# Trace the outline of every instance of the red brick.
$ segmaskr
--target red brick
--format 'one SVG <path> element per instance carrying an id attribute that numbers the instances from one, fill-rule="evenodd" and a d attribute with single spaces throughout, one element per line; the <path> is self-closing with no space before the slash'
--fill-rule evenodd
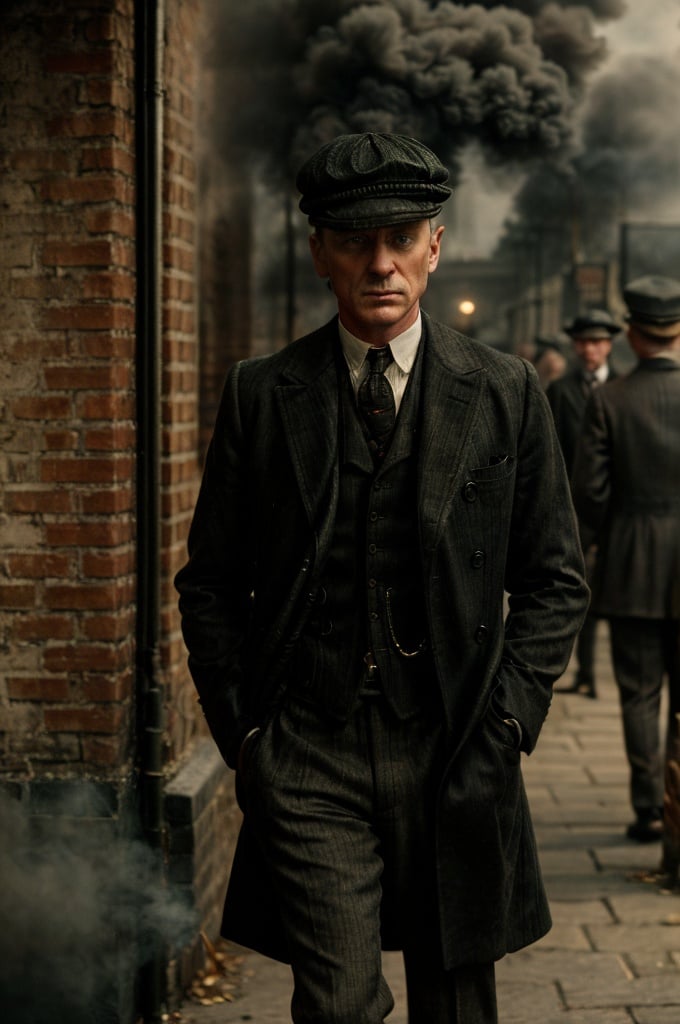
<path id="1" fill-rule="evenodd" d="M 40 701 L 55 702 L 67 700 L 70 695 L 70 687 L 68 679 L 64 677 L 49 676 L 47 677 L 15 677 L 7 679 L 7 688 L 10 699 L 25 701 Z"/>
<path id="2" fill-rule="evenodd" d="M 0 584 L 0 607 L 9 610 L 20 610 L 34 608 L 36 603 L 36 590 L 34 586 L 19 584 Z"/>
<path id="3" fill-rule="evenodd" d="M 46 513 L 60 514 L 73 512 L 73 498 L 71 492 L 64 490 L 56 490 L 52 488 L 14 491 L 7 489 L 5 500 L 7 511 L 15 514 Z"/>
<path id="4" fill-rule="evenodd" d="M 134 622 L 131 611 L 112 615 L 101 614 L 88 616 L 84 619 L 81 625 L 84 636 L 90 641 L 118 641 L 130 637 L 134 632 Z"/>
<path id="5" fill-rule="evenodd" d="M 27 553 L 10 553 L 7 558 L 7 564 L 10 575 L 15 578 L 32 578 L 43 579 L 49 577 L 66 577 L 72 569 L 72 560 L 70 556 L 52 553 L 31 554 Z"/>
<path id="6" fill-rule="evenodd" d="M 44 446 L 49 451 L 65 450 L 74 451 L 79 447 L 79 436 L 76 431 L 58 430 L 44 432 Z"/>
<path id="7" fill-rule="evenodd" d="M 117 514 L 130 511 L 134 508 L 134 492 L 129 488 L 120 486 L 114 490 L 103 489 L 89 494 L 82 494 L 82 513 L 88 515 L 98 515 Z"/>
<path id="8" fill-rule="evenodd" d="M 43 174 L 47 171 L 68 171 L 73 169 L 74 163 L 72 155 L 68 152 L 56 149 L 36 148 L 16 151 L 11 155 L 10 164 L 13 168 L 19 171 L 35 171 Z"/>
<path id="9" fill-rule="evenodd" d="M 77 413 L 80 418 L 87 420 L 129 420 L 135 417 L 135 406 L 134 399 L 127 394 L 111 395 L 102 394 L 101 396 L 84 395 L 78 403 Z"/>
<path id="10" fill-rule="evenodd" d="M 64 419 L 69 418 L 71 414 L 71 399 L 66 396 L 25 396 L 15 400 L 10 407 L 15 418 L 39 420 Z"/>
<path id="11" fill-rule="evenodd" d="M 48 671 L 61 672 L 114 671 L 123 668 L 130 660 L 130 653 L 125 648 L 108 644 L 87 644 L 82 643 L 59 647 L 48 647 L 44 653 L 44 661 L 45 667 Z"/>
<path id="12" fill-rule="evenodd" d="M 48 121 L 46 126 L 48 136 L 64 139 L 69 138 L 106 137 L 110 136 L 131 142 L 133 133 L 129 122 L 125 115 L 120 112 L 113 110 L 109 111 L 87 112 L 61 116 Z"/>
<path id="13" fill-rule="evenodd" d="M 82 282 L 82 293 L 84 298 L 89 299 L 107 298 L 114 299 L 134 299 L 136 291 L 136 285 L 132 274 L 120 273 L 105 273 L 88 275 Z"/>
<path id="14" fill-rule="evenodd" d="M 72 75 L 109 74 L 115 70 L 115 55 L 113 49 L 91 49 L 78 53 L 71 52 L 60 54 L 51 54 L 46 56 L 43 63 L 44 69 L 47 73 L 59 73 Z"/>
<path id="15" fill-rule="evenodd" d="M 42 255 L 42 261 L 43 265 L 66 266 L 110 266 L 113 261 L 113 251 L 111 242 L 102 240 L 82 242 L 48 242 L 43 246 Z"/>
<path id="16" fill-rule="evenodd" d="M 89 208 L 84 211 L 84 223 L 87 230 L 93 234 L 117 234 L 131 239 L 135 237 L 136 231 L 135 219 L 133 215 L 122 210 L 114 208 L 99 209 L 95 208 Z"/>
<path id="17" fill-rule="evenodd" d="M 46 365 L 44 372 L 46 385 L 51 391 L 70 390 L 81 390 L 85 391 L 126 389 L 130 387 L 131 381 L 131 370 L 130 366 L 118 364 L 101 364 L 97 365 Z"/>
<path id="18" fill-rule="evenodd" d="M 121 677 L 106 675 L 104 676 L 92 676 L 85 679 L 80 686 L 84 698 L 87 702 L 96 703 L 102 702 L 107 703 L 121 702 L 129 695 L 127 686 Z"/>
<path id="19" fill-rule="evenodd" d="M 84 441 L 86 450 L 111 451 L 128 451 L 134 449 L 136 434 L 134 426 L 130 424 L 118 425 L 96 429 L 86 430 Z"/>
<path id="20" fill-rule="evenodd" d="M 98 546 L 107 547 L 120 545 L 131 538 L 131 527 L 130 523 L 105 522 L 75 522 L 71 523 L 45 523 L 45 534 L 47 543 L 52 547 L 69 547 Z"/>
<path id="21" fill-rule="evenodd" d="M 124 709 L 116 706 L 109 708 L 101 707 L 89 708 L 83 707 L 61 708 L 46 708 L 44 712 L 45 726 L 49 732 L 82 732 L 112 734 L 118 731 L 123 721 L 124 715 Z"/>
<path id="22" fill-rule="evenodd" d="M 129 586 L 116 580 L 116 584 L 104 585 L 82 584 L 47 584 L 44 602 L 47 608 L 58 610 L 106 610 L 115 609 L 121 606 L 129 595 Z"/>
<path id="23" fill-rule="evenodd" d="M 89 203 L 118 202 L 124 205 L 131 205 L 134 200 L 134 187 L 131 181 L 122 176 L 102 175 L 82 175 L 73 178 L 69 177 L 49 178 L 42 182 L 40 188 L 41 198 L 47 202 L 72 203 L 82 204 Z"/>
<path id="24" fill-rule="evenodd" d="M 133 465 L 131 458 L 114 456 L 109 458 L 75 458 L 71 457 L 53 458 L 42 458 L 40 474 L 42 482 L 70 483 L 109 483 L 122 479 L 128 480 L 132 477 Z"/>
<path id="25" fill-rule="evenodd" d="M 109 740 L 91 736 L 84 736 L 81 742 L 83 759 L 87 764 L 96 765 L 109 766 L 117 764 L 121 758 L 121 748 L 118 740 Z"/>
<path id="26" fill-rule="evenodd" d="M 128 112 L 132 111 L 132 91 L 124 83 L 112 78 L 89 79 L 85 84 L 87 102 L 91 107 L 106 106 L 117 108 Z"/>
<path id="27" fill-rule="evenodd" d="M 131 573 L 135 565 L 135 560 L 132 551 L 126 549 L 118 552 L 84 552 L 82 563 L 83 575 L 89 578 L 117 578 Z"/>
<path id="28" fill-rule="evenodd" d="M 135 350 L 134 339 L 132 335 L 113 335 L 101 332 L 94 334 L 90 333 L 84 336 L 81 344 L 84 355 L 98 359 L 109 359 L 115 361 L 128 361 L 132 363 Z"/>
<path id="29" fill-rule="evenodd" d="M 80 305 L 61 307 L 51 307 L 46 310 L 44 322 L 47 329 L 80 330 L 133 329 L 135 325 L 135 317 L 133 308 L 117 305 L 107 304 L 98 305 Z"/>
<path id="30" fill-rule="evenodd" d="M 15 623 L 13 630 L 13 634 L 16 639 L 25 641 L 46 640 L 68 640 L 74 638 L 74 623 L 72 617 L 49 615 L 33 615 L 31 616 L 24 616 Z"/>

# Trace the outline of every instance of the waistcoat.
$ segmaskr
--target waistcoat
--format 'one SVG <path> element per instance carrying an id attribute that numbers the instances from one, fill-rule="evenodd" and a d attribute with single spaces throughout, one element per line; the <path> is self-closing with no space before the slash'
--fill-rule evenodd
<path id="1" fill-rule="evenodd" d="M 417 518 L 417 469 L 419 438 L 419 405 L 422 356 L 422 342 L 401 404 L 392 441 L 382 464 L 375 468 L 344 362 L 338 368 L 340 393 L 339 442 L 339 500 L 328 555 L 315 590 L 311 594 L 312 607 L 293 662 L 291 689 L 331 718 L 342 721 L 352 712 L 366 673 L 365 655 L 370 651 L 379 670 L 377 683 L 397 717 L 407 718 L 436 693 L 427 635 Z"/>

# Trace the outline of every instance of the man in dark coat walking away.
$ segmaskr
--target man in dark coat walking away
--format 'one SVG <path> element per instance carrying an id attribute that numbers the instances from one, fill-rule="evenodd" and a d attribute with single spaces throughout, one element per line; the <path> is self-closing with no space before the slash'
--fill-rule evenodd
<path id="1" fill-rule="evenodd" d="M 663 678 L 668 676 L 670 724 L 680 709 L 680 661 L 678 609 L 674 600 L 680 577 L 680 282 L 657 276 L 647 276 L 631 282 L 623 292 L 628 311 L 628 337 L 639 363 L 631 373 L 595 390 L 588 405 L 582 438 L 577 449 L 572 480 L 574 498 L 585 539 L 598 544 L 599 551 L 593 586 L 593 612 L 609 620 L 613 666 L 620 694 L 626 750 L 631 771 L 631 801 L 636 817 L 626 832 L 631 839 L 644 842 L 662 838 L 663 774 L 664 759 L 659 736 L 659 717 Z"/>
<path id="2" fill-rule="evenodd" d="M 209 727 L 227 763 L 233 767 L 244 817 L 224 910 L 223 935 L 291 963 L 294 977 L 292 1019 L 299 1024 L 382 1024 L 394 1004 L 381 970 L 380 947 L 403 949 L 411 1024 L 492 1024 L 497 1019 L 493 961 L 545 934 L 550 922 L 520 768 L 521 752 L 531 753 L 550 705 L 552 684 L 565 667 L 588 600 L 575 516 L 550 412 L 532 368 L 519 358 L 500 354 L 430 319 L 419 307 L 430 274 L 437 266 L 443 228 L 434 221 L 449 193 L 446 168 L 421 142 L 398 135 L 368 133 L 339 137 L 312 156 L 299 172 L 300 206 L 312 224 L 311 252 L 316 271 L 334 290 L 339 316 L 273 356 L 243 361 L 228 375 L 189 539 L 189 561 L 176 577 L 190 666 Z"/>
<path id="3" fill-rule="evenodd" d="M 608 362 L 612 346 L 612 338 L 623 329 L 606 310 L 591 309 L 576 317 L 564 330 L 571 337 L 577 365 L 569 372 L 550 384 L 546 393 L 553 415 L 568 472 L 572 470 L 576 445 L 581 433 L 586 404 L 592 390 L 616 376 Z M 591 698 L 596 698 L 594 663 L 597 617 L 589 612 L 584 622 L 576 644 L 577 671 L 573 683 L 562 692 L 575 692 Z M 597 554 L 596 546 L 592 545 L 585 553 L 588 580 L 592 580 Z"/>

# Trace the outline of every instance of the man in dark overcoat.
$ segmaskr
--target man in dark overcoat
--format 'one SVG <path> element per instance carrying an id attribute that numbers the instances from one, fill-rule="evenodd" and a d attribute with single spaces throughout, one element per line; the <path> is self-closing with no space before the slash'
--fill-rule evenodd
<path id="1" fill-rule="evenodd" d="M 663 758 L 658 731 L 663 678 L 669 678 L 669 725 L 680 708 L 679 619 L 673 596 L 680 577 L 680 282 L 653 274 L 632 281 L 622 292 L 628 309 L 628 339 L 639 361 L 631 373 L 595 390 L 588 404 L 582 436 L 576 454 L 572 480 L 574 499 L 585 536 L 598 545 L 599 553 L 593 583 L 593 612 L 609 620 L 613 666 L 620 695 L 626 751 L 630 768 L 630 792 L 635 818 L 626 832 L 630 838 L 644 842 L 662 839 Z"/>
<path id="2" fill-rule="evenodd" d="M 550 384 L 546 393 L 553 415 L 568 472 L 572 469 L 576 445 L 581 433 L 586 404 L 592 390 L 616 376 L 609 364 L 613 337 L 623 329 L 606 310 L 592 308 L 577 316 L 563 330 L 571 337 L 576 363 L 571 370 Z M 597 617 L 590 612 L 586 617 L 576 643 L 576 673 L 572 684 L 564 688 L 566 692 L 575 692 L 591 698 L 597 697 L 594 667 Z M 596 558 L 596 546 L 592 545 L 585 554 L 588 580 L 592 579 Z"/>
<path id="3" fill-rule="evenodd" d="M 240 362 L 228 374 L 189 539 L 189 561 L 176 577 L 190 666 L 209 727 L 228 764 L 233 767 L 244 817 L 225 905 L 223 935 L 292 964 L 294 979 L 292 1018 L 298 1024 L 380 1024 L 394 1005 L 379 962 L 381 946 L 403 951 L 412 1024 L 492 1024 L 497 1020 L 493 962 L 545 934 L 550 922 L 520 768 L 521 752 L 532 752 L 549 707 L 553 682 L 564 670 L 588 600 L 575 516 L 550 412 L 531 365 L 483 346 L 430 319 L 419 307 L 430 274 L 438 265 L 442 228 L 435 219 L 449 193 L 446 168 L 421 142 L 398 135 L 370 133 L 338 137 L 311 157 L 298 174 L 314 266 L 334 291 L 339 316 L 274 355 Z"/>

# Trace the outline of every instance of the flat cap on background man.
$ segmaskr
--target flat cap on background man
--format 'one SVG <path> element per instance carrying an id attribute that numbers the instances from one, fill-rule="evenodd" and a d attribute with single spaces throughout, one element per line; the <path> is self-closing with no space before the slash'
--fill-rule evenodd
<path id="1" fill-rule="evenodd" d="M 661 338 L 673 337 L 679 333 L 678 328 L 680 321 L 680 284 L 677 280 L 657 275 L 648 275 L 636 279 L 627 284 L 623 290 L 623 297 L 629 312 L 627 319 L 631 322 L 643 326 L 645 333 Z"/>
<path id="2" fill-rule="evenodd" d="M 341 230 L 362 230 L 437 216 L 452 190 L 447 186 L 448 171 L 432 151 L 417 140 L 396 134 L 366 133 L 340 136 L 323 147 L 304 164 L 298 174 L 296 184 L 302 196 L 299 206 L 313 225 Z"/>
<path id="3" fill-rule="evenodd" d="M 605 310 L 591 308 L 584 313 L 577 315 L 571 323 L 564 327 L 564 331 L 574 340 L 584 336 L 590 339 L 610 339 L 622 330 L 622 326 L 615 322 L 611 315 Z"/>

